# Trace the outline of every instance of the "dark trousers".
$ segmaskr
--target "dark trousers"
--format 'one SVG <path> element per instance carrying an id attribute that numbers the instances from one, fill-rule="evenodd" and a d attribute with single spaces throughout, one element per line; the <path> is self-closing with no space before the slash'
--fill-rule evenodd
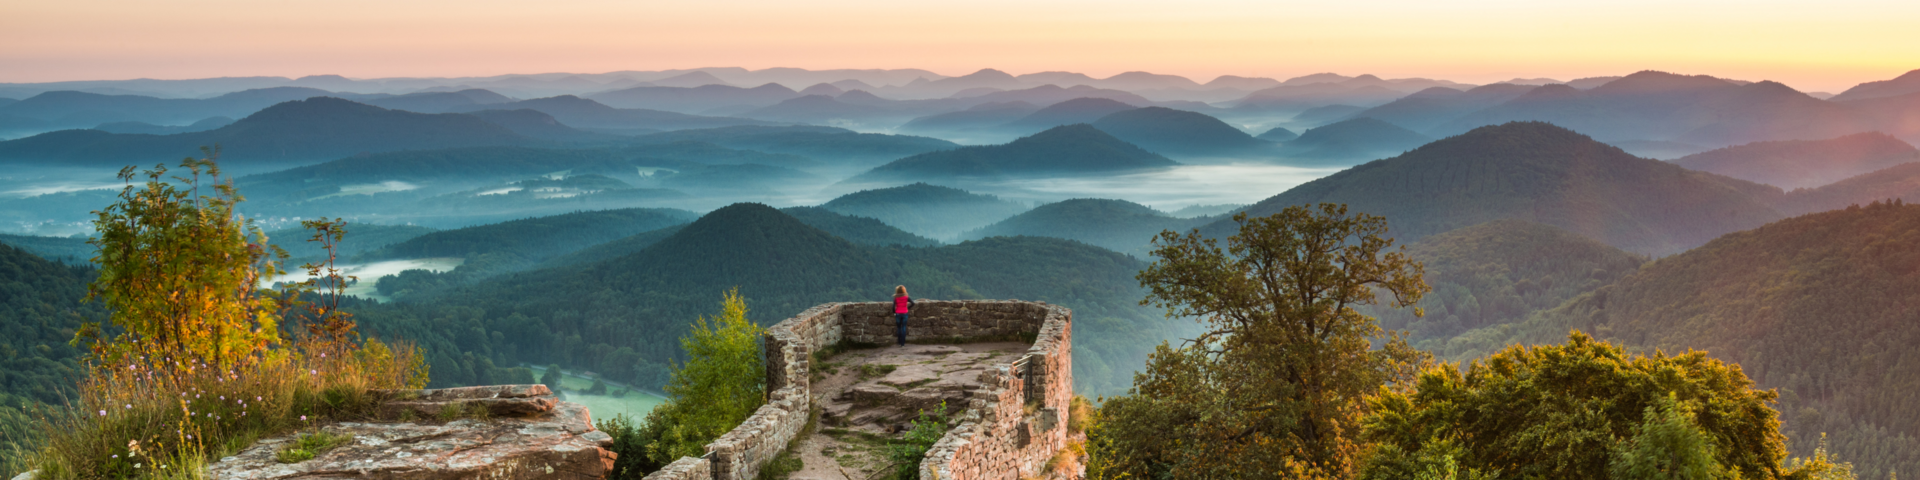
<path id="1" fill-rule="evenodd" d="M 906 344 L 907 330 L 908 314 L 904 313 L 896 313 L 894 316 L 896 323 L 896 335 L 899 346 L 903 346 Z"/>

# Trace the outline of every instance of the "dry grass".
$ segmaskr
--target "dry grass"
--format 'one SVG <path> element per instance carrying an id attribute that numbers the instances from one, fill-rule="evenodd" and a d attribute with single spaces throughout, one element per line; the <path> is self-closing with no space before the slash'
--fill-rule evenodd
<path id="1" fill-rule="evenodd" d="M 372 339 L 361 348 L 317 348 L 301 345 L 275 350 L 242 366 L 222 369 L 197 361 L 158 359 L 121 365 L 93 365 L 89 377 L 79 385 L 79 400 L 65 409 L 42 413 L 40 427 L 44 445 L 27 460 L 46 479 L 140 478 L 199 478 L 207 460 L 239 451 L 260 438 L 317 426 L 330 421 L 367 418 L 380 401 L 369 390 L 421 387 L 426 379 L 425 363 L 411 345 L 388 346 Z"/>

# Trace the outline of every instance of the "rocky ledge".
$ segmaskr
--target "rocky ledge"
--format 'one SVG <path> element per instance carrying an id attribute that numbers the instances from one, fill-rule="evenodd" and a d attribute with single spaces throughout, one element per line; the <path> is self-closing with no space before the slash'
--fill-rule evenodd
<path id="1" fill-rule="evenodd" d="M 545 385 L 511 385 L 410 391 L 382 392 L 391 399 L 379 409 L 381 418 L 423 419 L 394 423 L 338 423 L 321 428 L 328 433 L 353 435 L 351 441 L 308 460 L 290 464 L 277 462 L 277 453 L 296 439 L 293 435 L 267 439 L 208 467 L 211 479 L 315 479 L 328 478 L 415 479 L 604 479 L 614 463 L 610 436 L 594 428 L 586 407 L 556 400 Z"/>

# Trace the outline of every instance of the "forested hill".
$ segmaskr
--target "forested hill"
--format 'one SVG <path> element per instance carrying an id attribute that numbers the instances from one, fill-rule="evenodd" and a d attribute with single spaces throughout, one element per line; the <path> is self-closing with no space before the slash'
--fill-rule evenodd
<path id="1" fill-rule="evenodd" d="M 318 97 L 276 104 L 222 128 L 207 131 L 167 135 L 114 134 L 93 130 L 64 130 L 0 143 L 0 160 L 16 159 L 83 165 L 124 165 L 130 161 L 161 160 L 170 161 L 198 153 L 201 146 L 220 145 L 228 165 L 240 165 L 232 162 L 276 162 L 330 160 L 362 153 L 461 147 L 523 145 L 545 143 L 466 114 L 427 114 L 390 110 L 332 97 Z"/>
<path id="2" fill-rule="evenodd" d="M 1920 404 L 1911 397 L 1920 387 L 1920 308 L 1920 213 L 1920 205 L 1872 204 L 1782 220 L 1754 230 L 1729 234 L 1693 250 L 1653 262 L 1616 283 L 1529 319 L 1525 325 L 1467 334 L 1464 338 L 1493 349 L 1508 342 L 1552 343 L 1574 328 L 1637 347 L 1675 352 L 1690 349 L 1705 350 L 1714 357 L 1738 364 L 1763 387 L 1780 389 L 1779 408 L 1794 451 L 1810 451 L 1822 432 L 1828 433 L 1834 450 L 1855 465 L 1860 478 L 1887 478 L 1889 469 L 1920 473 Z"/>
<path id="3" fill-rule="evenodd" d="M 370 258 L 462 257 L 475 264 L 484 263 L 516 266 L 498 270 L 514 269 L 638 233 L 685 223 L 696 217 L 692 212 L 670 209 L 633 208 L 582 212 L 534 218 L 428 233 L 395 243 L 366 254 Z"/>
<path id="4" fill-rule="evenodd" d="M 1787 190 L 1819 187 L 1847 178 L 1905 163 L 1920 161 L 1920 151 L 1905 142 L 1884 133 L 1868 132 L 1821 140 L 1795 140 L 1758 142 L 1699 153 L 1676 159 L 1673 163 L 1690 169 L 1709 172 L 1780 187 Z"/>
<path id="5" fill-rule="evenodd" d="M 1143 260 L 1150 260 L 1151 242 L 1162 231 L 1171 230 L 1183 233 L 1207 220 L 1178 218 L 1139 204 L 1122 200 L 1100 199 L 1072 199 L 1037 207 L 1029 211 L 962 235 L 966 240 L 998 236 L 1037 236 L 1070 239 L 1128 254 Z"/>
<path id="6" fill-rule="evenodd" d="M 912 234 L 873 218 L 867 217 L 846 215 L 819 207 L 788 207 L 781 211 L 808 225 L 855 243 L 864 245 L 885 246 L 895 245 L 913 247 L 938 246 L 940 242 L 924 237 Z"/>
<path id="7" fill-rule="evenodd" d="M 1034 177 L 1097 175 L 1153 170 L 1176 166 L 1176 162 L 1114 137 L 1089 125 L 1077 124 L 1058 127 L 1002 145 L 972 146 L 911 156 L 888 163 L 846 181 L 851 184 L 925 179 Z"/>
<path id="8" fill-rule="evenodd" d="M 1666 255 L 1681 252 L 1725 233 L 1751 228 L 1782 217 L 1769 204 L 1783 195 L 1777 188 L 1686 169 L 1656 160 L 1639 158 L 1575 132 L 1546 123 L 1516 122 L 1479 128 L 1468 133 L 1436 141 L 1396 157 L 1370 162 L 1301 185 L 1245 209 L 1252 215 L 1269 215 L 1291 205 L 1342 203 L 1357 211 L 1388 217 L 1392 235 L 1404 243 L 1449 230 L 1507 217 L 1553 225 L 1639 254 Z M 1221 239 L 1234 230 L 1231 220 L 1212 223 L 1204 231 Z"/>
<path id="9" fill-rule="evenodd" d="M 662 381 L 665 363 L 681 354 L 678 338 L 697 316 L 714 314 L 722 292 L 737 286 L 750 303 L 749 318 L 765 326 L 824 301 L 883 301 L 895 285 L 907 285 L 917 297 L 947 299 L 1014 298 L 1060 303 L 1076 310 L 1077 334 L 1076 377 L 1083 391 L 1116 393 L 1165 329 L 1159 314 L 1136 305 L 1142 294 L 1131 277 L 1144 265 L 1128 256 L 1075 242 L 1040 238 L 998 239 L 931 248 L 866 247 L 829 234 L 763 204 L 736 204 L 713 212 L 634 253 L 595 262 L 508 275 L 396 304 L 358 306 L 364 328 L 415 340 L 450 358 L 437 360 L 452 363 L 464 351 L 501 363 L 559 363 L 649 385 Z"/>
<path id="10" fill-rule="evenodd" d="M 954 188 L 918 182 L 912 184 L 856 192 L 841 196 L 820 206 L 825 209 L 848 215 L 874 218 L 916 234 L 936 238 L 949 238 L 963 231 L 996 222 L 1027 210 L 1026 206 L 989 195 L 977 194 Z"/>
<path id="11" fill-rule="evenodd" d="M 1274 144 L 1256 139 L 1216 118 L 1201 113 L 1158 107 L 1148 107 L 1113 113 L 1100 118 L 1092 124 L 1095 128 L 1151 151 L 1173 155 L 1208 156 L 1246 154 L 1271 154 Z"/>
<path id="12" fill-rule="evenodd" d="M 1369 308 L 1386 329 L 1409 331 L 1412 345 L 1453 361 L 1475 360 L 1493 351 L 1470 349 L 1451 340 L 1468 330 L 1520 322 L 1535 311 L 1551 309 L 1577 296 L 1600 288 L 1636 271 L 1647 259 L 1553 226 L 1508 218 L 1442 233 L 1406 245 L 1408 256 L 1424 265 L 1426 282 L 1434 289 L 1416 306 L 1424 310 L 1425 318 L 1415 318 L 1411 308 Z"/>
<path id="13" fill-rule="evenodd" d="M 93 268 L 82 266 L 67 266 L 50 261 L 0 242 L 0 407 L 20 408 L 30 402 L 62 404 L 74 394 L 73 386 L 78 378 L 78 361 L 85 351 L 68 345 L 81 322 L 106 322 L 107 314 L 99 303 L 84 303 L 88 284 L 96 274 Z M 0 438 L 0 448 L 5 446 L 5 438 Z"/>

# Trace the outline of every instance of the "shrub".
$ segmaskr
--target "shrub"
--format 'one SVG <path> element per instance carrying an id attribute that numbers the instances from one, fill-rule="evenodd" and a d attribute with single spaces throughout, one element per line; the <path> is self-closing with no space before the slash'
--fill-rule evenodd
<path id="1" fill-rule="evenodd" d="M 328 420 L 368 418 L 380 400 L 373 390 L 419 388 L 427 382 L 426 362 L 411 344 L 360 340 L 349 317 L 337 308 L 345 286 L 353 280 L 334 267 L 334 247 L 346 232 L 340 219 L 305 222 L 328 253 L 325 262 L 303 266 L 315 277 L 281 292 L 257 287 L 280 271 L 277 262 L 287 255 L 268 244 L 260 230 L 234 213 L 233 206 L 242 200 L 229 182 L 221 184 L 212 149 L 206 159 L 186 159 L 181 165 L 190 175 L 164 180 L 165 167 L 143 172 L 149 181 L 140 190 L 128 185 L 117 203 L 100 211 L 95 223 L 101 275 L 90 287 L 89 297 L 112 307 L 112 323 L 124 330 L 112 338 L 97 324 L 83 325 L 73 343 L 89 342 L 92 354 L 74 400 L 64 408 L 41 410 L 37 424 L 38 449 L 24 460 L 45 479 L 198 477 L 207 461 L 243 449 L 261 437 L 314 427 Z M 299 302 L 299 294 L 325 287 L 329 292 L 317 303 Z M 279 333 L 282 322 L 305 324 L 290 342 Z M 213 178 L 213 195 L 199 195 L 202 172 Z M 310 457 L 319 451 L 304 448 L 285 458 Z M 132 182 L 134 170 L 129 166 L 119 177 Z"/>
<path id="2" fill-rule="evenodd" d="M 919 480 L 919 467 L 930 448 L 945 435 L 949 427 L 945 413 L 947 408 L 944 400 L 932 413 L 921 411 L 918 419 L 911 421 L 912 427 L 899 442 L 890 444 L 887 449 L 885 459 L 894 469 L 894 473 L 890 478 L 901 480 Z"/>

